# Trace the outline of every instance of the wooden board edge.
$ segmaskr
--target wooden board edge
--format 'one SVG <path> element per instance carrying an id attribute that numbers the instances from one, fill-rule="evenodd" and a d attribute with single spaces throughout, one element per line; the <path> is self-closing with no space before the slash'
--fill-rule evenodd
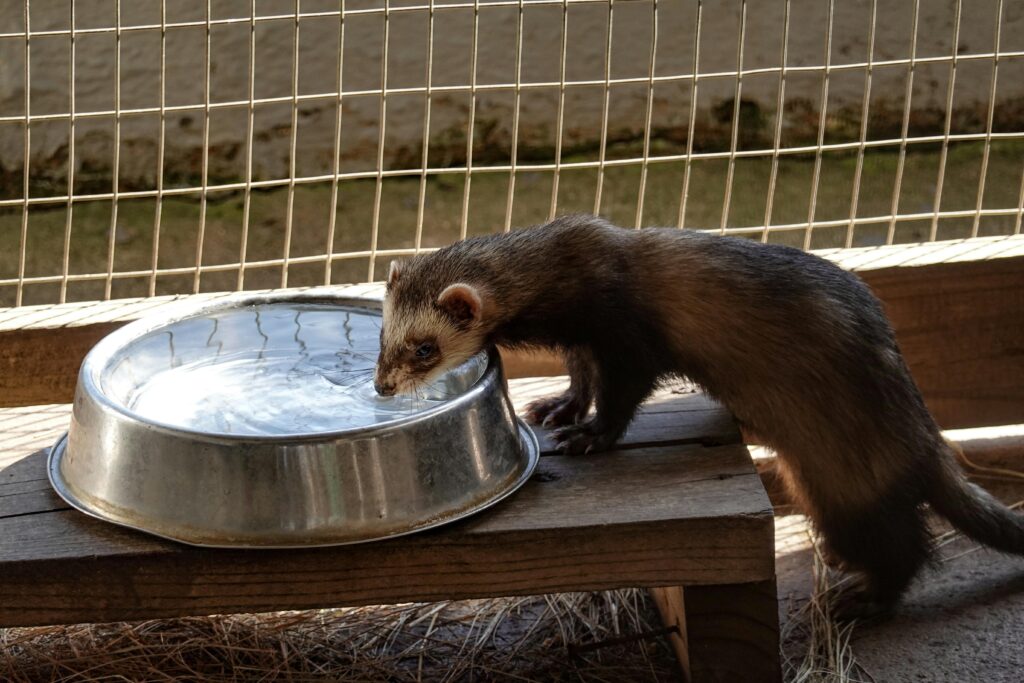
<path id="1" fill-rule="evenodd" d="M 670 631 L 667 638 L 675 656 L 680 670 L 681 678 L 684 683 L 690 683 L 692 679 L 687 634 L 687 629 L 685 611 L 685 595 L 683 586 L 667 586 L 665 587 L 652 587 L 647 590 L 663 624 Z"/>
<path id="2" fill-rule="evenodd" d="M 1024 254 L 981 260 L 962 260 L 862 270 L 858 272 L 879 297 L 887 309 L 908 362 L 938 423 L 947 429 L 1024 422 Z M 68 402 L 72 399 L 80 361 L 95 342 L 126 321 L 109 321 L 105 322 L 76 324 L 53 328 L 0 331 L 0 407 Z M 564 364 L 556 354 L 506 350 L 502 352 L 508 378 L 564 374 Z"/>

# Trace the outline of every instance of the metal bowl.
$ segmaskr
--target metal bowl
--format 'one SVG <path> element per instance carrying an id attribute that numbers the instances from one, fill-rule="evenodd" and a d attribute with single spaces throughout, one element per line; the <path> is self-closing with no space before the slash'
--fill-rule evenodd
<path id="1" fill-rule="evenodd" d="M 293 547 L 355 543 L 400 535 L 454 521 L 494 504 L 524 483 L 536 465 L 539 453 L 535 436 L 514 415 L 497 353 L 489 351 L 450 372 L 418 396 L 382 399 L 372 392 L 371 374 L 379 343 L 379 301 L 338 296 L 326 289 L 299 293 L 241 295 L 130 324 L 105 338 L 89 353 L 80 370 L 70 430 L 51 451 L 48 474 L 55 489 L 70 505 L 92 516 L 193 545 L 224 547 Z"/>

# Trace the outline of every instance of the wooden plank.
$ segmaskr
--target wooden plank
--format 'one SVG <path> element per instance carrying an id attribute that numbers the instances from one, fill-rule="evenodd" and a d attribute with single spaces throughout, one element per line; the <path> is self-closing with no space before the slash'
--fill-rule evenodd
<path id="1" fill-rule="evenodd" d="M 71 405 L 57 405 L 0 409 L 0 488 L 14 476 L 20 482 L 37 481 L 32 491 L 8 489 L 0 495 L 20 495 L 24 501 L 33 496 L 48 500 L 49 485 L 45 483 L 45 471 L 41 460 L 30 460 L 16 468 L 4 469 L 16 461 L 55 442 L 68 427 Z M 958 444 L 972 463 L 982 467 L 1020 469 L 1024 460 L 1024 425 L 1006 425 L 997 427 L 987 427 L 945 431 L 945 436 Z M 754 447 L 752 451 L 755 467 L 775 509 L 793 504 L 781 479 L 775 471 L 776 461 L 774 455 L 766 449 Z M 518 394 L 517 386 L 525 381 L 533 387 L 542 380 L 530 379 L 509 382 L 514 402 Z M 626 449 L 640 445 L 628 435 L 619 447 Z M 556 387 L 565 382 L 563 378 L 543 378 L 544 382 Z M 18 469 L 31 464 L 32 469 L 23 476 L 15 476 Z M 687 423 L 681 423 L 679 429 L 687 429 Z M 543 430 L 535 430 L 544 440 Z M 679 438 L 677 443 L 688 443 L 685 439 Z M 41 510 L 51 509 L 42 504 Z M 639 434 L 644 429 L 638 424 Z"/>
<path id="2" fill-rule="evenodd" d="M 1024 235 L 1008 235 L 932 242 L 852 248 L 838 248 L 819 250 L 812 252 L 846 269 L 858 272 L 903 266 L 916 266 L 931 265 L 961 261 L 973 261 L 1006 258 L 1020 255 L 1020 251 L 1024 246 Z"/>
<path id="3" fill-rule="evenodd" d="M 506 376 L 510 378 L 522 378 L 563 375 L 567 372 L 563 361 L 558 355 L 545 351 L 531 351 L 514 349 L 499 348 Z"/>
<path id="4" fill-rule="evenodd" d="M 772 509 L 765 495 L 734 499 L 721 492 L 734 485 L 737 497 L 751 490 L 764 493 L 745 448 L 737 444 L 711 448 L 695 446 L 652 447 L 596 454 L 583 458 L 552 456 L 543 458 L 532 483 L 514 497 L 525 499 L 531 506 L 509 508 L 501 517 L 482 528 L 488 533 L 555 528 L 567 525 L 592 526 L 620 523 L 698 520 L 716 516 L 753 514 Z M 0 561 L 51 558 L 32 549 L 19 547 L 14 537 L 30 540 L 46 532 L 22 528 L 8 520 L 32 514 L 65 510 L 69 507 L 51 491 L 30 502 L 18 495 L 45 479 L 47 450 L 40 450 L 0 469 L 0 528 Z M 66 538 L 57 546 L 42 550 L 53 559 L 73 556 L 80 551 L 86 554 L 122 552 L 123 548 L 105 548 L 87 539 Z M 584 498 L 586 486 L 592 486 L 603 495 L 616 488 L 610 480 L 620 478 L 623 489 L 613 495 L 615 506 L 598 498 Z M 537 498 L 531 487 L 542 484 L 547 498 Z M 572 504 L 562 514 L 557 513 L 558 506 Z"/>
<path id="5" fill-rule="evenodd" d="M 52 445 L 69 426 L 71 415 L 71 405 L 67 404 L 17 407 L 0 409 L 0 468 L 37 450 Z"/>
<path id="6" fill-rule="evenodd" d="M 0 518 L 32 514 L 69 508 L 54 492 L 47 477 L 46 461 L 48 449 L 43 449 L 8 463 L 0 464 Z"/>
<path id="7" fill-rule="evenodd" d="M 1024 256 L 986 261 L 946 263 L 905 268 L 880 269 L 860 273 L 882 300 L 895 328 L 901 349 L 929 407 L 939 423 L 945 429 L 1024 422 Z"/>
<path id="8" fill-rule="evenodd" d="M 186 303 L 193 304 L 210 302 L 234 295 L 234 292 L 214 292 L 197 294 L 144 297 L 125 299 L 30 306 L 0 309 L 0 332 L 24 329 L 58 329 L 70 326 L 78 326 L 112 322 L 126 323 L 144 316 L 164 314 Z M 291 288 L 291 292 L 322 292 L 340 296 L 378 298 L 383 295 L 383 283 L 367 283 L 337 287 L 305 287 Z M 268 294 L 274 290 L 253 290 L 245 293 L 252 295 Z"/>
<path id="9" fill-rule="evenodd" d="M 619 448 L 632 448 L 646 445 L 700 443 L 706 445 L 718 445 L 741 442 L 741 436 L 733 418 L 721 405 L 699 392 L 678 393 L 679 388 L 667 387 L 655 393 L 642 407 L 619 443 Z M 568 385 L 568 378 L 563 376 L 509 379 L 509 393 L 517 413 L 521 414 L 532 400 L 561 393 Z M 534 426 L 543 453 L 555 452 L 550 430 Z"/>
<path id="10" fill-rule="evenodd" d="M 908 361 L 936 417 L 944 427 L 960 427 L 1021 421 L 1022 394 L 1020 333 L 1022 325 L 1019 276 L 1002 286 L 973 297 L 962 292 L 942 294 L 942 288 L 950 285 L 940 274 L 934 296 L 943 295 L 951 311 L 927 310 L 933 291 L 921 291 L 918 298 L 888 306 Z M 0 396 L 0 405 L 22 405 L 71 399 L 78 367 L 89 347 L 118 324 L 113 322 L 109 328 L 68 328 L 59 332 L 60 353 L 53 350 L 58 341 L 55 332 L 27 337 L 25 333 L 0 334 Z M 539 366 L 504 354 L 512 376 L 537 372 L 550 373 L 558 370 L 558 360 L 549 358 Z M 898 285 L 871 282 L 882 298 L 887 299 L 887 289 Z"/>
<path id="11" fill-rule="evenodd" d="M 0 331 L 0 405 L 17 406 L 45 403 L 67 402 L 72 400 L 80 365 L 88 351 L 101 339 L 122 325 L 122 323 L 97 323 L 84 326 L 63 328 L 56 331 L 49 329 L 32 329 Z"/>
<path id="12" fill-rule="evenodd" d="M 650 587 L 648 591 L 664 625 L 668 628 L 673 630 L 668 636 L 669 643 L 673 650 L 680 668 L 682 679 L 685 683 L 690 683 L 692 679 L 687 632 L 684 589 L 682 586 Z"/>
<path id="13" fill-rule="evenodd" d="M 693 683 L 731 683 L 738 680 L 747 683 L 781 683 L 780 634 L 775 578 L 761 582 L 730 585 L 700 586 L 688 586 L 684 588 L 685 613 L 690 669 Z"/>
<path id="14" fill-rule="evenodd" d="M 722 683 L 734 681 L 774 683 L 781 681 L 780 638 L 775 581 L 771 580 L 756 583 L 712 586 L 688 586 L 653 587 L 648 590 L 665 626 L 676 629 L 668 638 L 679 663 L 683 680 L 689 683 Z"/>
<path id="15" fill-rule="evenodd" d="M 893 324 L 904 355 L 932 413 L 944 429 L 1024 422 L 1024 234 L 901 246 L 818 252 L 860 275 L 882 301 Z"/>
<path id="16" fill-rule="evenodd" d="M 771 506 L 742 446 L 711 448 L 697 446 L 641 449 L 578 458 L 557 456 L 543 458 L 538 473 L 520 492 L 495 508 L 440 530 L 391 541 L 348 547 L 286 551 L 221 551 L 186 547 L 106 524 L 69 509 L 52 494 L 30 497 L 17 494 L 19 486 L 39 477 L 45 452 L 40 451 L 0 471 L 0 625 L 30 625 L 317 607 L 333 605 L 444 599 L 642 586 L 763 580 L 773 574 Z"/>
<path id="17" fill-rule="evenodd" d="M 69 427 L 71 405 L 0 408 L 0 487 L 13 476 L 15 469 L 3 470 L 6 466 L 54 443 Z M 944 431 L 945 436 L 959 445 L 971 462 L 979 466 L 1019 469 L 1024 461 L 1024 424 Z M 659 417 L 656 411 L 672 409 L 678 418 L 674 428 L 678 431 L 669 435 L 673 443 L 709 442 L 711 439 L 691 438 L 701 431 L 700 424 L 687 409 L 696 405 L 697 413 L 707 418 L 708 431 L 714 433 L 716 424 L 724 424 L 721 407 L 699 395 L 689 395 L 662 404 L 656 401 L 642 411 L 637 421 L 620 444 L 620 448 L 627 449 L 647 444 L 647 426 L 643 423 L 652 416 Z M 752 451 L 755 467 L 774 507 L 789 506 L 792 502 L 775 470 L 776 462 L 774 454 L 763 448 L 754 447 Z M 513 403 L 520 407 L 536 396 L 556 391 L 567 384 L 566 377 L 516 379 L 509 382 Z M 33 460 L 35 470 L 23 480 L 40 482 L 34 491 L 22 490 L 16 493 L 26 499 L 31 496 L 45 496 L 48 491 L 42 462 Z M 551 454 L 550 441 L 544 429 L 534 428 L 541 442 Z M 721 430 L 722 437 L 735 437 L 734 428 L 726 427 Z M 11 495 L 13 490 L 9 489 L 0 495 Z"/>
<path id="18" fill-rule="evenodd" d="M 861 275 L 885 304 L 908 362 L 929 406 L 944 429 L 1024 422 L 1024 235 L 934 243 L 819 252 Z M 181 297 L 159 297 L 152 300 L 97 302 L 0 310 L 0 406 L 71 401 L 78 368 L 86 352 L 102 336 L 137 315 L 180 304 Z M 560 359 L 552 355 L 502 352 L 510 377 L 564 373 Z M 365 296 L 380 295 L 380 285 L 372 283 L 339 290 Z"/>

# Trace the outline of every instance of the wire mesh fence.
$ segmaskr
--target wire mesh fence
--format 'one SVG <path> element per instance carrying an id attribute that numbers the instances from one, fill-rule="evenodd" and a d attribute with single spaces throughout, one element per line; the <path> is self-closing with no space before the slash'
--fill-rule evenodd
<path id="1" fill-rule="evenodd" d="M 1020 233 L 1024 203 L 1024 8 L 1007 0 L 933 2 L 773 0 L 224 0 L 51 2 L 0 0 L 0 305 L 374 280 L 388 259 L 476 234 L 512 229 L 571 211 L 595 211 L 625 226 L 676 225 L 815 249 Z"/>

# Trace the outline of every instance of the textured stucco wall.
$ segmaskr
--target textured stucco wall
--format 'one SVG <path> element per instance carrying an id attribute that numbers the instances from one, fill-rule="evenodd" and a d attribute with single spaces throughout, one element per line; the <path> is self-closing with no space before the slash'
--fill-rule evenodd
<path id="1" fill-rule="evenodd" d="M 77 36 L 75 107 L 80 112 L 113 109 L 115 36 L 105 33 Z M 121 57 L 121 107 L 153 107 L 159 103 L 160 32 L 144 31 L 123 34 Z M 210 89 L 213 102 L 241 100 L 248 97 L 249 25 L 214 26 L 211 36 Z M 33 114 L 68 112 L 69 37 L 39 37 L 31 45 L 31 109 Z M 651 3 L 619 0 L 615 5 L 611 68 L 613 78 L 646 77 L 650 55 Z M 389 24 L 388 87 L 424 86 L 427 48 L 427 12 L 393 12 Z M 202 103 L 206 36 L 202 27 L 167 31 L 167 105 Z M 338 18 L 304 18 L 300 24 L 299 93 L 334 91 L 337 76 Z M 434 86 L 470 83 L 473 14 L 469 9 L 436 12 L 433 66 Z M 283 20 L 257 23 L 255 97 L 291 96 L 294 22 Z M 607 5 L 569 6 L 566 78 L 603 79 Z M 477 81 L 480 85 L 513 81 L 517 10 L 507 7 L 480 10 Z M 524 82 L 558 80 L 562 9 L 550 6 L 526 8 L 521 78 Z M 380 88 L 383 16 L 350 16 L 345 23 L 344 91 Z M 656 75 L 688 73 L 692 67 L 694 0 L 663 0 L 659 3 Z M 302 175 L 331 171 L 336 102 L 325 98 L 300 104 L 296 172 Z M 288 175 L 291 104 L 257 105 L 254 121 L 253 164 L 256 179 Z M 424 95 L 392 94 L 387 101 L 385 157 L 388 166 L 418 166 L 423 133 Z M 380 97 L 350 97 L 343 106 L 342 170 L 374 169 L 379 132 Z M 122 117 L 120 174 L 127 186 L 151 187 L 155 177 L 159 118 L 153 114 Z M 209 123 L 211 179 L 238 179 L 245 173 L 246 108 L 215 109 Z M 735 69 L 739 1 L 704 2 L 700 72 Z M 436 93 L 432 99 L 431 165 L 460 162 L 471 98 L 467 93 Z M 168 114 L 165 172 L 170 184 L 193 181 L 200 165 L 203 136 L 202 111 Z M 777 67 L 781 56 L 783 1 L 748 1 L 744 68 Z M 482 91 L 476 104 L 476 152 L 484 158 L 507 158 L 514 108 L 512 91 Z M 555 143 L 558 89 L 523 90 L 519 139 L 525 155 L 544 155 Z M 827 2 L 793 0 L 788 65 L 823 64 Z M 113 118 L 79 119 L 75 139 L 77 172 L 82 183 L 108 176 L 113 156 Z M 871 3 L 866 0 L 837 1 L 831 60 L 835 65 L 866 60 Z M 729 101 L 735 90 L 734 78 L 701 80 L 698 99 L 699 146 L 716 149 L 727 143 Z M 960 113 L 954 127 L 975 132 L 983 123 L 992 69 L 991 60 L 960 63 L 953 103 Z M 564 145 L 591 145 L 600 135 L 603 87 L 568 88 L 565 93 Z M 821 74 L 792 73 L 787 82 L 786 142 L 814 133 L 821 90 Z M 33 123 L 31 158 L 34 179 L 59 181 L 66 172 L 68 121 Z M 878 9 L 875 61 L 910 56 L 912 2 L 881 0 Z M 949 64 L 921 64 L 915 73 L 914 108 L 932 114 L 915 118 L 915 125 L 940 133 L 948 83 Z M 955 0 L 922 1 L 917 50 L 919 58 L 951 54 L 954 28 Z M 684 81 L 656 85 L 652 121 L 658 135 L 680 144 L 689 118 L 690 84 Z M 902 112 L 907 67 L 877 67 L 872 86 L 872 135 L 890 128 Z M 0 117 L 24 114 L 24 40 L 0 39 Z M 614 139 L 628 139 L 642 132 L 647 98 L 646 84 L 614 86 L 611 93 L 609 133 Z M 996 0 L 974 0 L 964 5 L 958 49 L 962 55 L 993 50 Z M 1019 110 L 1024 91 L 1024 58 L 1009 58 L 1000 63 L 996 127 L 1021 129 Z M 755 115 L 743 120 L 761 140 L 770 135 L 778 87 L 778 74 L 746 76 L 741 97 L 757 104 Z M 829 87 L 828 109 L 856 119 L 864 89 L 864 70 L 834 72 Z M 23 126 L 18 123 L 0 123 L 0 168 L 13 178 L 23 165 Z M 1006 2 L 1003 13 L 1001 50 L 1024 51 L 1024 2 Z M 32 3 L 32 30 L 67 29 L 69 12 L 67 0 Z M 77 27 L 114 26 L 114 2 L 77 2 Z M 159 22 L 159 2 L 124 2 L 122 25 Z M 167 2 L 168 21 L 203 20 L 205 3 L 200 0 Z M 0 31 L 22 31 L 22 2 L 0 0 Z M 213 2 L 213 18 L 248 16 L 248 2 Z M 290 13 L 292 2 L 260 2 L 259 14 Z M 337 9 L 337 2 L 302 1 L 302 12 Z M 381 1 L 347 2 L 348 10 L 379 6 Z M 851 126 L 838 126 L 834 135 L 849 135 Z M 392 6 L 423 3 L 394 1 Z"/>

